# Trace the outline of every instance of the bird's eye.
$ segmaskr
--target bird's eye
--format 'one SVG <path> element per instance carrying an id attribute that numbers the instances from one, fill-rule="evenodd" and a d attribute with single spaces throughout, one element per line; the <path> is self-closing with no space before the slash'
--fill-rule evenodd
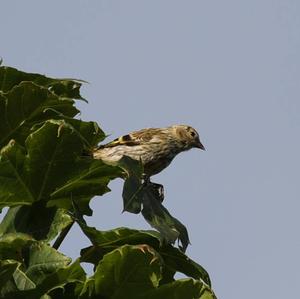
<path id="1" fill-rule="evenodd" d="M 192 137 L 195 137 L 196 135 L 196 133 L 192 131 L 191 134 Z"/>

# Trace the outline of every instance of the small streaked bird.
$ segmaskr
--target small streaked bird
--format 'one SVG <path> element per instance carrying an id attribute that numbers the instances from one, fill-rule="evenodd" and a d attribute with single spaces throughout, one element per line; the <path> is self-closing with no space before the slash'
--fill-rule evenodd
<path id="1" fill-rule="evenodd" d="M 108 164 L 114 164 L 125 155 L 131 158 L 142 162 L 144 169 L 144 178 L 146 182 L 150 177 L 160 172 L 169 165 L 175 156 L 181 152 L 194 148 L 205 150 L 204 146 L 200 141 L 199 135 L 195 129 L 186 125 L 174 125 L 166 128 L 148 128 L 133 132 L 116 139 L 105 145 L 101 145 L 93 152 L 93 156 L 95 159 L 99 159 Z"/>

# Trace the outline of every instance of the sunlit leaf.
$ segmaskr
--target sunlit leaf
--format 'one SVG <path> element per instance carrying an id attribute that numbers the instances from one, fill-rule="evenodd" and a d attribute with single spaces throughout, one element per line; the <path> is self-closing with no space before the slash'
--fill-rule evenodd
<path id="1" fill-rule="evenodd" d="M 128 243 L 133 245 L 134 243 L 138 244 L 145 243 L 152 243 L 152 245 L 159 246 L 160 236 L 156 231 L 144 230 L 136 230 L 123 227 L 111 230 L 105 231 L 100 231 L 92 227 L 85 226 L 81 225 L 81 226 L 86 236 L 90 239 L 92 243 L 103 247 L 110 246 L 119 246 Z"/>
<path id="2" fill-rule="evenodd" d="M 68 257 L 57 251 L 47 244 L 43 242 L 36 242 L 31 245 L 28 252 L 27 265 L 26 275 L 36 284 L 38 284 L 44 280 L 49 274 L 54 273 L 60 269 L 65 267 L 70 264 L 71 258 Z"/>
<path id="3" fill-rule="evenodd" d="M 73 100 L 59 97 L 48 90 L 31 82 L 22 82 L 7 93 L 0 93 L 0 117 L 1 121 L 0 128 L 0 146 L 4 146 L 6 144 L 12 139 L 23 145 L 26 138 L 32 131 L 33 126 L 49 119 L 61 119 L 65 117 L 74 117 L 79 111 L 75 108 Z"/>
<path id="4" fill-rule="evenodd" d="M 158 287 L 161 276 L 161 262 L 160 257 L 157 252 L 147 245 L 134 245 L 136 246 L 125 245 L 105 255 L 98 265 L 93 278 L 95 294 L 107 298 L 136 298 L 137 295 Z"/>
<path id="5" fill-rule="evenodd" d="M 86 262 L 90 262 L 96 264 L 102 259 L 105 254 L 121 246 L 128 244 L 132 245 L 147 244 L 155 248 L 159 248 L 160 240 L 160 236 L 157 232 L 153 231 L 134 230 L 127 228 L 117 228 L 112 230 L 106 231 L 100 231 L 82 224 L 79 225 L 85 234 L 90 240 L 93 246 L 86 248 L 81 251 L 81 261 Z"/>
<path id="6" fill-rule="evenodd" d="M 174 280 L 174 275 L 176 272 L 180 272 L 188 276 L 202 281 L 209 286 L 211 285 L 209 276 L 205 269 L 194 261 L 189 258 L 180 250 L 168 244 L 161 243 L 161 237 L 159 233 L 154 231 L 136 230 L 125 228 L 118 228 L 107 231 L 100 231 L 88 226 L 84 224 L 80 224 L 81 229 L 90 240 L 93 246 L 88 247 L 81 250 L 81 261 L 92 263 L 95 265 L 102 259 L 104 255 L 126 244 L 131 245 L 148 244 L 158 252 L 164 261 L 163 274 L 163 280 L 169 282 Z"/>

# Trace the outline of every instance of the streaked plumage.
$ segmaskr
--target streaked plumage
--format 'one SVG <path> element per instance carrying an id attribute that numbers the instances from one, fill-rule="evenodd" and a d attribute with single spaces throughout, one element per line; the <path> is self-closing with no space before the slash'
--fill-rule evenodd
<path id="1" fill-rule="evenodd" d="M 204 147 L 200 141 L 198 133 L 192 127 L 184 125 L 175 125 L 165 128 L 151 128 L 139 130 L 123 136 L 105 145 L 101 145 L 94 151 L 93 156 L 96 159 L 100 159 L 109 164 L 114 164 L 125 155 L 137 160 L 141 160 L 144 167 L 144 173 L 147 178 L 158 173 L 168 166 L 176 155 L 183 151 L 193 148 L 199 148 L 204 150 Z"/>

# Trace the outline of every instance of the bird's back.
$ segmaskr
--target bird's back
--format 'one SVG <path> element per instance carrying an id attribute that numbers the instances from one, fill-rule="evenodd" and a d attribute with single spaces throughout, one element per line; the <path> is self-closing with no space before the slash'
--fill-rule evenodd
<path id="1" fill-rule="evenodd" d="M 175 144 L 167 130 L 168 129 L 150 128 L 136 131 L 118 138 L 105 145 L 100 146 L 94 153 L 94 158 L 101 159 L 105 162 L 111 164 L 115 163 L 125 155 L 137 160 L 141 160 L 144 167 L 144 171 L 146 175 L 150 176 L 158 173 L 170 164 L 172 160 L 178 152 L 175 146 Z"/>

